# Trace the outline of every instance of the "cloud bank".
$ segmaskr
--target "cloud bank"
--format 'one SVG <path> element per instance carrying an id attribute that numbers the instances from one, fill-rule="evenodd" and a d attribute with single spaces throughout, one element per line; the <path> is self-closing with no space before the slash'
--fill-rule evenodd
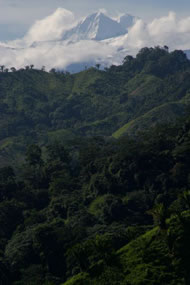
<path id="1" fill-rule="evenodd" d="M 65 30 L 67 30 L 71 28 L 76 24 L 74 15 L 72 12 L 62 8 L 58 8 L 53 14 L 49 16 L 44 19 L 36 21 L 35 23 L 30 29 L 24 39 L 26 42 L 31 43 L 37 41 L 44 41 L 59 40 L 63 34 Z"/>
<path id="2" fill-rule="evenodd" d="M 142 21 L 143 20 L 138 20 L 135 25 L 131 28 L 128 36 L 127 43 L 130 48 L 141 48 L 145 46 L 168 45 L 172 49 L 190 49 L 190 17 L 183 19 L 178 19 L 176 13 L 171 12 L 165 17 L 155 19 L 151 22 L 147 24 Z"/>
<path id="3" fill-rule="evenodd" d="M 178 49 L 190 49 L 190 17 L 182 19 L 178 19 L 176 13 L 170 12 L 167 16 L 155 19 L 149 23 L 145 23 L 144 21 L 139 19 L 129 30 L 128 34 L 120 37 L 102 41 L 84 40 L 77 42 L 61 41 L 62 37 L 65 31 L 73 27 L 76 23 L 75 15 L 72 12 L 62 8 L 59 8 L 51 15 L 34 23 L 27 33 L 24 38 L 5 43 L 0 43 L 0 63 L 9 67 L 14 66 L 20 68 L 30 64 L 34 64 L 36 68 L 40 68 L 45 65 L 47 69 L 54 68 L 64 69 L 70 65 L 82 62 L 99 62 L 106 65 L 115 64 L 120 64 L 124 56 L 128 54 L 135 55 L 140 48 L 160 45 L 161 46 L 165 45 L 169 46 L 171 50 Z"/>

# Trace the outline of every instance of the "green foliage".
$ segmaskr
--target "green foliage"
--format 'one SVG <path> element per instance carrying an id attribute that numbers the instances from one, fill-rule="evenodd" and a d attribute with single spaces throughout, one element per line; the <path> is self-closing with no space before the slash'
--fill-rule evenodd
<path id="1" fill-rule="evenodd" d="M 92 284 L 90 278 L 89 280 L 89 275 L 86 273 L 81 273 L 77 275 L 66 282 L 65 281 L 64 285 L 88 285 Z"/>
<path id="2" fill-rule="evenodd" d="M 166 229 L 167 227 L 166 223 L 167 213 L 166 209 L 164 205 L 165 204 L 156 204 L 153 209 L 152 209 L 147 212 L 152 215 L 155 223 L 157 225 L 161 228 L 159 229 Z"/>
<path id="3" fill-rule="evenodd" d="M 65 282 L 69 284 L 118 284 L 175 284 L 175 280 L 182 285 L 184 279 L 189 282 L 188 266 L 189 252 L 188 248 L 189 224 L 189 212 L 183 212 L 189 208 L 189 171 L 188 145 L 190 124 L 189 116 L 174 126 L 159 127 L 140 135 L 136 140 L 126 137 L 116 141 L 108 140 L 98 137 L 73 141 L 70 147 L 57 142 L 42 148 L 36 145 L 32 145 L 27 152 L 27 160 L 15 173 L 11 167 L 5 167 L 0 170 L 1 199 L 0 206 L 0 219 L 1 223 L 0 240 L 0 257 L 4 257 L 5 262 L 1 265 L 2 270 L 10 272 L 10 279 L 13 284 L 43 284 L 48 282 L 56 285 Z M 153 219 L 157 227 L 150 231 L 153 226 Z"/>
<path id="4" fill-rule="evenodd" d="M 0 162 L 3 166 L 8 159 L 17 164 L 18 160 L 22 162 L 27 144 L 34 144 L 43 145 L 60 139 L 68 143 L 75 137 L 81 136 L 98 135 L 119 137 L 125 134 L 133 134 L 162 122 L 170 122 L 183 115 L 189 103 L 188 95 L 190 88 L 190 64 L 182 50 L 169 53 L 165 48 L 154 47 L 156 48 L 145 48 L 140 51 L 136 58 L 126 57 L 122 66 L 113 66 L 103 71 L 96 68 L 92 68 L 73 75 L 62 73 L 40 71 L 30 67 L 24 70 L 5 73 L 1 71 L 0 78 L 0 96 L 1 100 L 0 109 L 1 113 L 0 122 L 1 129 L 0 134 Z"/>
<path id="5" fill-rule="evenodd" d="M 30 145 L 27 150 L 26 155 L 26 160 L 30 166 L 35 166 L 39 165 L 39 167 L 42 163 L 41 154 L 41 149 L 36 145 Z"/>
<path id="6" fill-rule="evenodd" d="M 179 51 L 169 53 L 167 48 L 143 48 L 136 57 L 126 57 L 122 66 L 113 66 L 104 71 L 93 68 L 74 75 L 53 72 L 38 71 L 29 66 L 24 71 L 4 72 L 0 73 L 0 96 L 1 100 L 0 133 L 0 190 L 0 283 L 7 285 L 37 284 L 42 285 L 79 284 L 106 285 L 123 284 L 127 285 L 160 284 L 175 285 L 190 284 L 189 268 L 190 188 L 189 156 L 190 146 L 190 115 L 173 124 L 177 117 L 183 115 L 189 103 L 189 83 L 190 65 L 183 53 Z M 110 136 L 116 131 L 117 141 Z M 159 122 L 168 122 L 153 128 Z M 135 136 L 125 136 L 126 132 Z"/>

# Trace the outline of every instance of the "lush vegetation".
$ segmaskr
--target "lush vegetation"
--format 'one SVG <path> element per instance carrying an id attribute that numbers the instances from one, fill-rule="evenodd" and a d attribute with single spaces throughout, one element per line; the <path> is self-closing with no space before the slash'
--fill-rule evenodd
<path id="1" fill-rule="evenodd" d="M 190 158 L 190 118 L 186 118 L 175 125 L 160 127 L 140 135 L 135 139 L 123 137 L 117 141 L 98 137 L 76 140 L 67 148 L 61 143 L 54 143 L 42 149 L 37 145 L 31 145 L 27 148 L 25 163 L 15 172 L 12 167 L 4 167 L 0 169 L 0 261 L 1 281 L 5 284 L 59 284 L 160 284 L 189 284 L 190 277 L 189 268 L 190 248 L 189 244 L 190 214 L 190 174 L 189 170 Z"/>
<path id="2" fill-rule="evenodd" d="M 190 101 L 190 62 L 182 51 L 176 51 L 169 53 L 167 48 L 143 48 L 135 58 L 127 56 L 121 66 L 113 66 L 103 71 L 95 67 L 76 74 L 63 73 L 53 70 L 49 73 L 42 70 L 37 70 L 32 66 L 17 71 L 7 72 L 5 68 L 0 73 L 0 162 L 2 166 L 14 163 L 16 165 L 22 160 L 28 143 L 38 143 L 41 147 L 56 140 L 68 141 L 74 137 L 83 136 L 112 136 L 117 138 L 127 133 L 133 135 L 142 130 L 163 122 L 170 122 L 185 114 L 186 109 Z"/>
<path id="3" fill-rule="evenodd" d="M 130 285 L 190 285 L 190 240 L 190 116 L 188 111 L 190 88 L 190 65 L 184 54 L 180 51 L 169 53 L 167 48 L 144 49 L 134 58 L 126 57 L 122 66 L 114 66 L 104 71 L 93 68 L 74 75 L 55 72 L 48 73 L 30 68 L 23 70 L 0 73 L 0 91 L 1 103 L 0 123 L 1 127 L 0 208 L 0 283 L 4 285 L 111 285 L 117 284 Z"/>

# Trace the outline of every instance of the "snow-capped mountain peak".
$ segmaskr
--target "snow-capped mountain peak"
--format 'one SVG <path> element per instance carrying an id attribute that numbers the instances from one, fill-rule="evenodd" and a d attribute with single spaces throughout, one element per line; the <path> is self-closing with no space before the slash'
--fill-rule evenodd
<path id="1" fill-rule="evenodd" d="M 63 36 L 63 40 L 69 40 L 67 39 L 78 40 L 98 40 L 96 41 L 104 40 L 109 38 L 116 37 L 122 35 L 124 35 L 126 32 L 125 28 L 124 28 L 116 21 L 112 19 L 103 13 L 102 12 L 98 12 L 90 15 L 85 18 L 80 22 L 79 22 L 77 26 L 66 32 Z"/>
<path id="2" fill-rule="evenodd" d="M 0 53 L 3 64 L 9 67 L 13 64 L 17 68 L 19 68 L 29 64 L 33 64 L 37 67 L 43 66 L 45 64 L 48 69 L 54 67 L 60 69 L 64 69 L 73 72 L 79 71 L 85 68 L 85 66 L 92 66 L 98 63 L 103 67 L 121 63 L 123 59 L 128 53 L 132 54 L 126 44 L 128 36 L 128 32 L 125 25 L 122 26 L 124 20 L 120 17 L 119 19 L 113 19 L 101 10 L 88 16 L 77 22 L 72 28 L 64 29 L 61 20 L 58 26 L 51 31 L 52 35 L 52 39 L 44 40 L 44 37 L 39 37 L 40 40 L 33 40 L 33 35 L 29 34 L 30 41 L 28 41 L 28 36 L 18 40 L 7 43 L 0 43 Z M 56 39 L 55 39 L 53 32 L 54 30 L 56 34 L 57 29 L 61 31 Z M 127 23 L 127 29 L 133 21 Z M 43 25 L 43 30 L 46 25 Z"/>

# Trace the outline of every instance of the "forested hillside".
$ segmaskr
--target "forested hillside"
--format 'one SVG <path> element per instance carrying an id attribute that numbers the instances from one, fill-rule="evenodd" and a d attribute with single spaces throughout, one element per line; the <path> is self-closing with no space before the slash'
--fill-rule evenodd
<path id="1" fill-rule="evenodd" d="M 177 124 L 157 128 L 147 133 L 139 135 L 136 139 L 123 137 L 117 141 L 112 141 L 99 137 L 77 140 L 67 149 L 61 142 L 52 144 L 43 149 L 36 145 L 30 145 L 27 150 L 25 164 L 14 172 L 12 166 L 0 168 L 0 279 L 2 284 L 27 285 L 42 285 L 125 284 L 135 285 L 176 284 L 182 285 L 190 282 L 189 266 L 190 250 L 189 241 L 190 231 L 190 174 L 189 170 L 190 158 L 190 118 L 186 118 Z"/>
<path id="2" fill-rule="evenodd" d="M 127 56 L 121 66 L 113 66 L 103 71 L 97 66 L 76 74 L 72 74 L 55 71 L 47 72 L 29 67 L 17 71 L 13 68 L 11 73 L 1 66 L 0 81 L 0 274 L 0 284 L 5 285 L 177 285 L 190 285 L 190 244 L 190 112 L 190 63 L 182 51 L 168 52 L 168 47 L 162 48 L 143 48 L 136 57 Z"/>
<path id="3" fill-rule="evenodd" d="M 104 71 L 99 70 L 99 66 L 74 74 L 64 73 L 53 70 L 49 73 L 42 70 L 37 70 L 32 66 L 16 71 L 13 67 L 9 73 L 2 66 L 0 76 L 0 162 L 3 166 L 5 162 L 18 164 L 18 161 L 22 161 L 27 144 L 33 142 L 43 146 L 58 139 L 68 141 L 74 137 L 99 135 L 117 138 L 125 134 L 135 134 L 159 123 L 170 122 L 185 114 L 190 98 L 190 62 L 182 51 L 176 51 L 169 53 L 167 48 L 144 48 L 138 53 L 136 58 L 127 55 L 122 66 L 112 66 Z"/>

